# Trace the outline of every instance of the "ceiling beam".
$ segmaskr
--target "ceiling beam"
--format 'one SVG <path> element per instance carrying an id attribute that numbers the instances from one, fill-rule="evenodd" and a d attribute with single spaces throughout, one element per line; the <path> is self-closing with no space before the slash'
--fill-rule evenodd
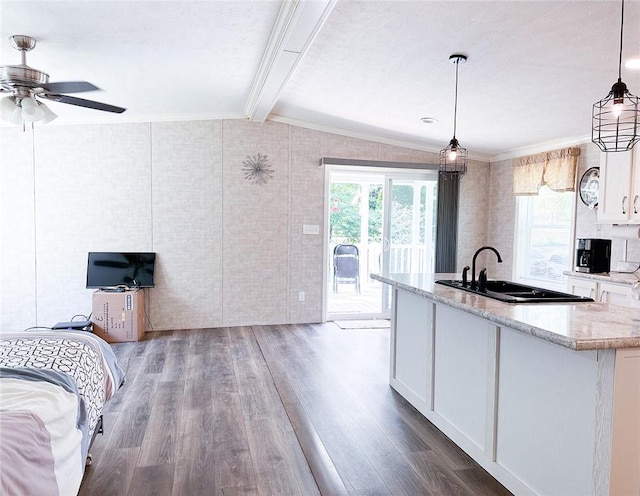
<path id="1" fill-rule="evenodd" d="M 251 121 L 264 122 L 270 113 L 293 73 L 336 4 L 337 0 L 284 0 L 282 4 L 247 101 L 244 110 Z"/>

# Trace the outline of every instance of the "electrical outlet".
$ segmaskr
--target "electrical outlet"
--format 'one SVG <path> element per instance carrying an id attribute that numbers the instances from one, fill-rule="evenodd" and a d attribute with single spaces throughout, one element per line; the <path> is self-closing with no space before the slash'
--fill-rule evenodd
<path id="1" fill-rule="evenodd" d="M 300 302 L 304 302 L 305 300 L 305 293 L 304 291 L 300 291 L 298 297 L 298 301 Z"/>

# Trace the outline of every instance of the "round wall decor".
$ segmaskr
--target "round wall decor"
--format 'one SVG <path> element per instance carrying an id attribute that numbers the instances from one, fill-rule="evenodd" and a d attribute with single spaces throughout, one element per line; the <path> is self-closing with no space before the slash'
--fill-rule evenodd
<path id="1" fill-rule="evenodd" d="M 599 192 L 599 167 L 591 167 L 583 175 L 580 181 L 579 190 L 580 197 L 583 203 L 588 207 L 593 209 L 597 208 Z"/>

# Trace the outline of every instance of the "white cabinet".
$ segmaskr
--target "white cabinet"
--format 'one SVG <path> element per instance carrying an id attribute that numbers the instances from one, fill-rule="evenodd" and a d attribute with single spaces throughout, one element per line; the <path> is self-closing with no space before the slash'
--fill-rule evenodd
<path id="1" fill-rule="evenodd" d="M 582 296 L 591 298 L 595 300 L 597 297 L 597 289 L 598 284 L 594 281 L 577 278 L 569 277 L 568 280 L 568 292 L 578 296 Z"/>
<path id="2" fill-rule="evenodd" d="M 601 153 L 599 202 L 598 209 L 598 223 L 616 223 L 631 224 L 640 223 L 640 157 L 636 155 L 638 151 L 633 152 Z"/>
<path id="3" fill-rule="evenodd" d="M 620 306 L 628 307 L 632 307 L 631 292 L 631 286 L 604 282 L 600 282 L 598 291 L 599 293 L 599 301 L 603 303 L 608 303 Z"/>
<path id="4" fill-rule="evenodd" d="M 631 285 L 612 283 L 605 281 L 598 281 L 576 277 L 568 277 L 568 285 L 567 289 L 569 293 L 581 296 L 591 297 L 597 302 L 607 303 L 619 306 L 628 307 L 632 307 L 631 290 Z"/>

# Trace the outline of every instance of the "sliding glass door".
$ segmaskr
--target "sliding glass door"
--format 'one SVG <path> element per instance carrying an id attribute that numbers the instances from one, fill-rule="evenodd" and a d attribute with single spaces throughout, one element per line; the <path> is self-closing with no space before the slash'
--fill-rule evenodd
<path id="1" fill-rule="evenodd" d="M 406 174 L 397 176 L 387 176 L 386 189 L 388 193 L 385 208 L 385 234 L 383 244 L 383 272 L 388 273 L 406 273 L 433 272 L 435 257 L 435 237 L 437 205 L 437 174 L 414 176 Z M 383 292 L 382 308 L 384 313 L 389 311 L 391 302 L 391 291 L 387 285 Z"/>
<path id="2" fill-rule="evenodd" d="M 350 169 L 339 166 L 329 171 L 328 211 L 327 278 L 325 304 L 327 320 L 378 318 L 389 316 L 390 294 L 387 286 L 369 278 L 369 274 L 384 272 L 421 272 L 433 270 L 434 262 L 437 176 L 435 172 L 403 172 L 364 168 Z"/>

